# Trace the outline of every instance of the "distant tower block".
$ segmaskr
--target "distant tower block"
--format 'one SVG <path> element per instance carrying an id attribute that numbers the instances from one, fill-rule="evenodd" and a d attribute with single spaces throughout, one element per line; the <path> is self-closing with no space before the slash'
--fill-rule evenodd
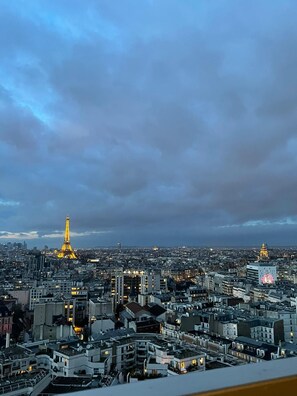
<path id="1" fill-rule="evenodd" d="M 266 244 L 264 242 L 261 247 L 259 258 L 261 260 L 268 260 L 269 258 L 269 256 Z"/>
<path id="2" fill-rule="evenodd" d="M 77 257 L 74 252 L 72 246 L 71 248 L 70 239 L 70 220 L 68 216 L 66 218 L 65 230 L 64 237 L 64 242 L 60 250 L 57 255 L 58 258 L 77 259 Z"/>

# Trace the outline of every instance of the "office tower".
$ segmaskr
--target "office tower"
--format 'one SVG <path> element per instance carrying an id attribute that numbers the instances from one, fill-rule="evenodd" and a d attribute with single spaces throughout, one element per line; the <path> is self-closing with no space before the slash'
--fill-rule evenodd
<path id="1" fill-rule="evenodd" d="M 140 277 L 138 271 L 127 271 L 119 270 L 114 272 L 112 276 L 111 287 L 112 294 L 114 301 L 115 306 L 118 304 L 124 304 L 128 302 L 129 297 L 138 295 L 140 291 Z"/>
<path id="2" fill-rule="evenodd" d="M 141 276 L 141 294 L 151 294 L 155 292 L 159 292 L 161 289 L 161 280 L 160 273 L 156 272 L 147 272 L 142 275 Z"/>
<path id="3" fill-rule="evenodd" d="M 247 281 L 252 283 L 256 283 L 261 285 L 268 284 L 274 284 L 277 279 L 277 273 L 276 266 L 262 263 L 257 263 L 257 262 L 253 264 L 248 264 L 246 268 L 247 272 L 246 273 Z"/>
<path id="4" fill-rule="evenodd" d="M 32 251 L 32 252 L 28 257 L 29 262 L 28 264 L 28 268 L 30 272 L 34 279 L 40 280 L 41 278 L 41 274 L 44 270 L 45 260 L 45 255 L 43 254 L 39 251 Z"/>
<path id="5" fill-rule="evenodd" d="M 111 291 L 114 301 L 115 306 L 118 304 L 123 304 L 124 294 L 124 278 L 123 271 L 115 271 L 112 276 L 111 285 Z"/>

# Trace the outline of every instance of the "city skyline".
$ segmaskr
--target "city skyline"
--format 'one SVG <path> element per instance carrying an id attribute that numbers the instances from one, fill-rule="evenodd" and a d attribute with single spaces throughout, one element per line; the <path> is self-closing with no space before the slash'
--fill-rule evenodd
<path id="1" fill-rule="evenodd" d="M 66 215 L 71 217 L 71 238 L 74 248 L 87 247 L 115 246 L 119 241 L 125 246 L 259 246 L 264 241 L 270 246 L 297 246 L 297 192 L 293 181 L 296 173 L 295 138 L 297 93 L 295 80 L 297 28 L 295 21 L 297 6 L 293 1 L 221 1 L 125 1 L 126 8 L 118 1 L 73 1 L 71 8 L 68 1 L 5 1 L 1 2 L 0 31 L 0 164 L 1 168 L 0 209 L 0 243 L 26 240 L 29 246 L 60 246 L 63 238 L 63 226 Z"/>

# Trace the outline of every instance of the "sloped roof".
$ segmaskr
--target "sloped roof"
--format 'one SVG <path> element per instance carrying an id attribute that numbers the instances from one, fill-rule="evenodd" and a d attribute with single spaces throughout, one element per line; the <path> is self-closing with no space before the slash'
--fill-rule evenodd
<path id="1" fill-rule="evenodd" d="M 157 317 L 161 315 L 166 312 L 166 309 L 165 309 L 159 305 L 157 304 L 155 304 L 151 306 L 145 306 L 144 308 L 148 309 L 153 316 Z"/>
<path id="2" fill-rule="evenodd" d="M 135 302 L 130 302 L 126 304 L 125 307 L 126 308 L 128 309 L 135 314 L 137 314 L 139 312 L 143 310 L 143 311 L 147 311 L 149 310 L 144 307 L 143 307 L 139 304 Z"/>

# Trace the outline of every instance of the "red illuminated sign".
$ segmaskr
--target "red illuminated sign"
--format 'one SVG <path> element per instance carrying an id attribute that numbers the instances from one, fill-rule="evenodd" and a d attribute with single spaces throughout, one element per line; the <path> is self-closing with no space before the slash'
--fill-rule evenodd
<path id="1" fill-rule="evenodd" d="M 274 282 L 274 276 L 273 278 L 272 274 L 268 273 L 264 275 L 261 279 L 262 284 L 273 284 Z"/>

